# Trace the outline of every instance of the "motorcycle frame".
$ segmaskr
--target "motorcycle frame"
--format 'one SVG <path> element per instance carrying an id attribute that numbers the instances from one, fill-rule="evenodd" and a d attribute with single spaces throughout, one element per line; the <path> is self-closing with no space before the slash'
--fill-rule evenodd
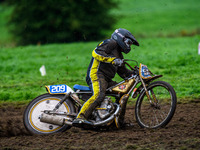
<path id="1" fill-rule="evenodd" d="M 134 75 L 136 76 L 133 76 L 118 83 L 117 84 L 106 89 L 107 92 L 111 92 L 110 93 L 106 93 L 106 96 L 118 95 L 120 93 L 117 94 L 111 93 L 113 88 L 114 88 L 120 85 L 121 84 L 122 84 L 131 79 L 135 79 L 135 83 L 134 84 L 128 92 L 124 94 L 130 94 L 136 86 L 140 81 L 138 77 L 139 76 Z M 93 92 L 91 91 L 87 92 L 83 91 L 78 91 L 74 93 L 79 94 L 90 94 Z"/>
<path id="2" fill-rule="evenodd" d="M 117 98 L 115 99 L 119 99 L 125 94 L 129 96 L 131 93 L 141 81 L 142 80 L 139 75 L 135 75 L 131 77 L 120 82 L 115 85 L 108 88 L 107 89 L 106 96 L 111 96 Z M 112 93 L 112 89 L 120 85 L 121 84 L 125 83 L 127 81 L 131 79 L 134 79 L 135 81 L 133 85 L 132 85 L 128 91 L 129 92 L 123 93 L 118 92 L 120 93 Z M 87 91 L 89 92 L 83 91 L 78 91 L 74 93 L 78 95 L 85 94 L 92 94 L 92 91 Z M 80 105 L 80 104 L 81 103 L 77 104 Z M 145 84 L 144 85 L 145 87 Z"/>
<path id="3" fill-rule="evenodd" d="M 113 86 L 109 87 L 106 91 L 106 96 L 111 96 L 116 98 L 116 102 L 118 100 L 125 94 L 129 96 L 130 96 L 131 92 L 133 92 L 133 91 L 140 82 L 141 82 L 141 84 L 137 90 L 132 94 L 132 98 L 133 97 L 135 93 L 137 98 L 137 94 L 142 92 L 144 89 L 147 96 L 147 97 L 151 104 L 152 104 L 152 101 L 147 89 L 146 86 L 147 85 L 152 81 L 158 78 L 162 77 L 162 75 L 156 75 L 150 79 L 144 81 L 141 76 L 139 72 L 139 68 L 136 66 L 134 67 L 138 69 L 133 69 L 129 64 L 125 62 L 131 69 L 136 71 L 136 75 L 134 75 L 130 77 L 129 78 L 124 80 Z M 80 100 L 76 95 L 87 94 L 92 94 L 92 91 L 79 91 L 79 90 L 73 93 L 70 93 L 66 94 L 60 102 L 55 106 L 54 111 L 58 109 L 61 104 L 69 97 L 71 97 L 71 98 L 76 105 L 79 105 L 76 107 L 82 107 L 82 103 L 81 105 Z M 132 79 L 136 80 L 135 81 L 134 83 L 126 93 L 112 93 L 112 89 L 120 85 L 121 84 L 125 83 L 127 81 Z M 119 101 L 117 102 L 118 104 L 119 102 Z M 154 95 L 153 98 L 154 100 Z"/>

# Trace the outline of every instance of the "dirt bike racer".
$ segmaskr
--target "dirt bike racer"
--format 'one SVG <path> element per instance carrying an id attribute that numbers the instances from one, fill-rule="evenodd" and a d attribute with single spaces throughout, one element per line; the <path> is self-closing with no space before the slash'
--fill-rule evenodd
<path id="1" fill-rule="evenodd" d="M 73 122 L 73 126 L 81 127 L 83 125 L 81 124 L 92 125 L 94 124 L 88 120 L 91 115 L 91 114 L 96 107 L 99 106 L 104 99 L 106 91 L 107 88 L 117 83 L 113 81 L 112 80 L 116 73 L 123 79 L 135 73 L 132 71 L 127 69 L 123 63 L 123 56 L 122 52 L 126 54 L 130 52 L 131 50 L 131 46 L 132 44 L 138 46 L 139 46 L 139 44 L 135 38 L 129 31 L 125 29 L 120 28 L 115 30 L 113 34 L 111 35 L 111 39 L 107 39 L 98 44 L 96 48 L 93 50 L 92 54 L 92 58 L 88 68 L 87 73 L 86 81 L 93 93 L 93 95 L 85 102 L 76 118 Z"/>

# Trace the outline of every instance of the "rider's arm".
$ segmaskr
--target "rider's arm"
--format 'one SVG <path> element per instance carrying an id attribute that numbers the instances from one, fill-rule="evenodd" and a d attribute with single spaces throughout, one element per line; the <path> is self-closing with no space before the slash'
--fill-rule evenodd
<path id="1" fill-rule="evenodd" d="M 123 64 L 120 68 L 119 66 L 117 72 L 120 77 L 124 79 L 131 76 L 132 75 L 136 73 L 132 70 L 127 69 L 127 67 Z"/>
<path id="2" fill-rule="evenodd" d="M 113 45 L 113 43 L 108 40 L 106 40 L 104 41 L 99 44 L 98 45 L 93 51 L 92 54 L 93 57 L 99 61 L 109 63 L 111 63 L 116 57 L 109 56 L 109 55 L 111 52 L 111 51 L 115 45 Z"/>

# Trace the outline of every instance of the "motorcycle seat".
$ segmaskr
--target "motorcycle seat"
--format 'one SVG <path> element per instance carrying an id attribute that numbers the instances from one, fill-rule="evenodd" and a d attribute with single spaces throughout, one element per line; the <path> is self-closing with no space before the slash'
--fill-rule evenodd
<path id="1" fill-rule="evenodd" d="M 87 86 L 86 86 L 75 84 L 73 87 L 74 91 L 80 90 L 81 91 L 91 91 L 91 89 Z"/>

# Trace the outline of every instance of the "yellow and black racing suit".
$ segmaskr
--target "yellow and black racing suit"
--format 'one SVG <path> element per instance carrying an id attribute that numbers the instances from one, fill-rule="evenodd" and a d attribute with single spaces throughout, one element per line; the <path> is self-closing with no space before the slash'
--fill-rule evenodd
<path id="1" fill-rule="evenodd" d="M 121 67 L 116 66 L 112 64 L 113 60 L 117 58 L 122 59 L 123 59 L 123 54 L 122 56 L 121 48 L 114 39 L 107 39 L 97 45 L 97 47 L 93 50 L 92 54 L 92 58 L 89 67 L 88 66 L 86 81 L 88 85 L 89 85 L 93 92 L 93 94 L 84 104 L 81 109 L 81 110 L 78 115 L 77 118 L 81 118 L 88 119 L 94 109 L 101 104 L 101 103 L 104 99 L 106 91 L 106 89 L 114 84 L 116 84 L 116 82 L 112 81 L 112 78 L 114 78 L 115 74 L 118 73 L 120 77 L 125 78 L 129 76 L 133 73 L 130 69 L 129 71 L 123 64 Z"/>

